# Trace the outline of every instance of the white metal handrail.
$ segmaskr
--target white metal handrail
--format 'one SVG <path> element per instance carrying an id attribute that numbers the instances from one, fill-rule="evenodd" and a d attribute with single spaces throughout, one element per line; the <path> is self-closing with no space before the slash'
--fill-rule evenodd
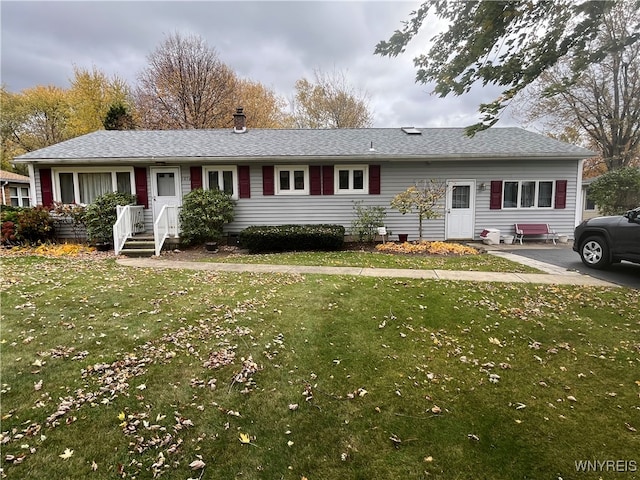
<path id="1" fill-rule="evenodd" d="M 178 235 L 179 227 L 178 207 L 174 206 L 164 205 L 161 210 L 154 224 L 154 233 L 155 255 L 159 256 L 165 241 L 171 236 L 175 237 Z"/>
<path id="2" fill-rule="evenodd" d="M 127 205 L 125 206 L 117 206 L 117 220 L 113 227 L 114 249 L 116 255 L 118 255 L 122 250 L 127 239 L 131 237 L 135 233 L 140 233 L 144 231 L 144 207 L 140 205 Z"/>

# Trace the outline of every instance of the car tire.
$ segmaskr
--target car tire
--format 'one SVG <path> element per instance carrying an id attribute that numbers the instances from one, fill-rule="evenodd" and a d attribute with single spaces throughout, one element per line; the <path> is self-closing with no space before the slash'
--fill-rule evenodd
<path id="1" fill-rule="evenodd" d="M 590 236 L 582 244 L 580 248 L 580 255 L 583 263 L 588 267 L 596 269 L 603 269 L 609 266 L 611 262 L 609 252 L 609 248 L 604 238 L 600 236 Z"/>

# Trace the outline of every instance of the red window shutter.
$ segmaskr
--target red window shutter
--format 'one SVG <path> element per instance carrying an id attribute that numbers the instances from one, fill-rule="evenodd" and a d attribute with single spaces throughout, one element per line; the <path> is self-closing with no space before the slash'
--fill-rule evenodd
<path id="1" fill-rule="evenodd" d="M 490 209 L 494 210 L 497 209 L 501 209 L 502 201 L 502 188 L 503 182 L 500 180 L 495 181 L 491 181 L 490 192 Z"/>
<path id="2" fill-rule="evenodd" d="M 191 190 L 194 190 L 203 188 L 203 184 L 202 169 L 200 166 L 192 166 L 190 169 L 191 186 Z"/>
<path id="3" fill-rule="evenodd" d="M 309 166 L 310 184 L 310 195 L 322 195 L 322 175 L 320 166 Z"/>
<path id="4" fill-rule="evenodd" d="M 274 186 L 274 167 L 266 165 L 262 167 L 263 181 L 263 195 L 265 196 L 274 195 L 275 191 Z"/>
<path id="5" fill-rule="evenodd" d="M 147 176 L 145 167 L 134 167 L 134 180 L 135 184 L 137 201 L 138 205 L 144 205 L 145 208 L 149 208 L 148 196 L 147 183 Z"/>
<path id="6" fill-rule="evenodd" d="M 330 165 L 326 166 L 322 166 L 322 195 L 334 195 L 334 167 Z"/>
<path id="7" fill-rule="evenodd" d="M 567 184 L 567 180 L 556 180 L 555 203 L 555 209 L 565 209 L 566 207 Z"/>
<path id="8" fill-rule="evenodd" d="M 369 165 L 369 194 L 380 194 L 381 190 L 381 178 L 380 165 Z"/>
<path id="9" fill-rule="evenodd" d="M 239 186 L 239 198 L 250 198 L 250 168 L 248 165 L 238 166 Z"/>
<path id="10" fill-rule="evenodd" d="M 43 206 L 47 207 L 51 207 L 53 204 L 53 197 L 52 174 L 51 169 L 47 168 L 48 169 L 40 169 L 40 179 L 42 202 Z"/>

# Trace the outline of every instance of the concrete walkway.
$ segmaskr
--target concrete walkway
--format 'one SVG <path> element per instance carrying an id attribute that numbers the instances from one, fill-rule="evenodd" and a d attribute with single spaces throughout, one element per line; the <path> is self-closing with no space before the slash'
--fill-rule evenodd
<path id="1" fill-rule="evenodd" d="M 548 273 L 534 274 L 495 272 L 481 272 L 438 270 L 424 270 L 348 267 L 295 266 L 287 265 L 247 264 L 176 261 L 159 258 L 118 258 L 117 263 L 124 266 L 144 268 L 171 269 L 186 269 L 208 271 L 300 274 L 344 275 L 423 279 L 493 282 L 550 284 L 578 285 L 616 287 L 617 285 L 575 272 L 570 272 L 542 262 L 531 261 L 523 257 L 503 252 L 489 252 L 518 262 L 528 264 L 535 262 L 535 267 Z"/>

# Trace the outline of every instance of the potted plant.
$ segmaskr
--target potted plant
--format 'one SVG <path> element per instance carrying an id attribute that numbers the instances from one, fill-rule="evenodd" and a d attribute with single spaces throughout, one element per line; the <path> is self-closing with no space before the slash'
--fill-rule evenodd
<path id="1" fill-rule="evenodd" d="M 234 217 L 234 203 L 229 194 L 219 190 L 209 190 L 197 189 L 192 191 L 184 197 L 182 208 L 180 212 L 181 238 L 182 242 L 188 245 L 199 244 L 204 244 L 207 251 L 217 251 L 219 241 L 222 235 L 224 225 L 232 221 Z"/>
<path id="2" fill-rule="evenodd" d="M 113 226 L 117 219 L 117 206 L 135 203 L 136 199 L 134 195 L 117 192 L 112 192 L 97 197 L 94 202 L 87 206 L 84 214 L 84 218 L 88 240 L 95 245 L 98 250 L 106 251 L 111 248 L 113 241 Z"/>

